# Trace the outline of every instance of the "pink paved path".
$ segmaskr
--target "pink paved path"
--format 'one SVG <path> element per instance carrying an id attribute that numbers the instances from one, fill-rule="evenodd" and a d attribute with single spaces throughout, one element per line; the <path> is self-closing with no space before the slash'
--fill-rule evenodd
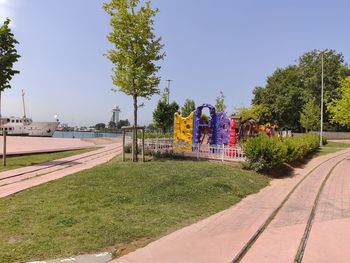
<path id="1" fill-rule="evenodd" d="M 121 153 L 121 143 L 115 142 L 103 147 L 97 150 L 49 162 L 8 171 L 0 173 L 0 198 L 5 197 L 35 186 L 49 182 L 93 167 L 109 161 L 117 155 Z"/>
<path id="2" fill-rule="evenodd" d="M 314 223 L 306 249 L 303 262 L 308 262 L 323 263 L 329 262 L 346 263 L 350 262 L 350 178 L 350 159 L 348 159 L 341 163 L 334 171 L 328 181 L 321 196 Z"/>
<path id="3" fill-rule="evenodd" d="M 323 179 L 334 165 L 339 161 L 350 155 L 349 149 L 343 151 L 313 159 L 302 169 L 296 169 L 293 177 L 285 179 L 274 179 L 270 186 L 253 195 L 249 196 L 236 205 L 197 223 L 179 230 L 127 255 L 111 261 L 113 263 L 134 263 L 138 262 L 149 263 L 212 263 L 231 262 L 256 231 L 261 227 L 271 214 L 281 203 L 290 191 L 310 172 L 310 174 L 300 185 L 268 227 L 258 239 L 241 262 L 294 262 L 294 257 L 298 248 L 314 198 Z M 349 164 L 344 168 L 338 167 L 335 178 L 339 177 L 338 183 L 334 183 L 332 189 L 326 191 L 328 199 L 323 201 L 323 206 L 327 206 L 330 198 L 337 198 L 336 205 L 332 206 L 332 213 L 340 219 L 334 219 L 333 224 L 328 222 L 316 224 L 305 257 L 305 262 L 338 262 L 338 261 L 325 261 L 321 256 L 315 261 L 314 255 L 319 248 L 327 246 L 327 239 L 320 243 L 312 240 L 319 240 L 319 235 L 326 235 L 334 240 L 333 247 L 337 247 L 337 242 L 345 241 L 332 256 L 339 256 L 350 242 L 350 230 L 343 231 L 342 239 L 337 240 L 336 233 L 340 234 L 343 226 L 349 227 L 350 220 L 343 218 L 349 216 L 349 178 L 343 179 L 348 175 L 350 168 Z M 332 196 L 329 191 L 334 191 L 342 188 L 343 194 Z M 313 168 L 320 164 L 322 165 L 312 172 Z M 323 164 L 322 163 L 332 157 L 336 157 Z M 340 203 L 343 210 L 339 211 Z"/>
<path id="4" fill-rule="evenodd" d="M 93 140 L 78 139 L 58 138 L 52 138 L 30 137 L 23 137 L 7 136 L 7 155 L 16 154 L 32 153 L 45 152 L 50 152 L 68 150 L 78 149 L 90 147 L 97 145 Z M 0 153 L 2 156 L 3 143 L 3 139 L 0 135 Z"/>

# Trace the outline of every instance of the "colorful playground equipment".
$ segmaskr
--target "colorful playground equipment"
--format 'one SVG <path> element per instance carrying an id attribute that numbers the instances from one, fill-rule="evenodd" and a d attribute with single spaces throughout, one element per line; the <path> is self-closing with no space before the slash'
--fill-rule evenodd
<path id="1" fill-rule="evenodd" d="M 174 121 L 174 143 L 178 149 L 186 150 L 190 150 L 192 149 L 193 139 L 193 122 L 194 112 L 192 112 L 189 116 L 184 118 L 185 117 L 180 116 L 180 114 L 176 112 L 175 114 Z"/>
<path id="2" fill-rule="evenodd" d="M 177 149 L 179 149 L 191 151 L 193 146 L 203 145 L 216 146 L 224 146 L 235 147 L 240 140 L 244 140 L 260 133 L 264 133 L 269 136 L 274 136 L 278 134 L 277 129 L 277 125 L 273 124 L 260 125 L 259 120 L 253 119 L 242 120 L 239 116 L 234 116 L 228 117 L 225 112 L 217 112 L 214 106 L 208 104 L 204 104 L 199 107 L 187 117 L 182 117 L 179 113 L 175 113 L 174 124 L 174 144 Z M 209 111 L 209 116 L 207 116 L 202 112 L 206 107 Z"/>
<path id="3" fill-rule="evenodd" d="M 179 113 L 175 113 L 174 122 L 174 143 L 171 148 L 187 156 L 198 159 L 202 158 L 226 161 L 230 161 L 245 160 L 244 151 L 239 147 L 238 143 L 258 134 L 263 133 L 270 137 L 279 135 L 279 133 L 277 125 L 268 123 L 264 125 L 260 124 L 259 120 L 250 118 L 244 120 L 239 116 L 232 115 L 229 118 L 225 112 L 217 112 L 215 108 L 209 104 L 204 104 L 200 106 L 187 117 L 183 117 Z M 204 109 L 208 109 L 208 116 L 202 112 Z"/>
<path id="4" fill-rule="evenodd" d="M 211 145 L 223 145 L 236 146 L 238 139 L 235 137 L 239 134 L 236 130 L 236 120 L 228 118 L 225 112 L 216 112 L 216 108 L 209 104 L 203 104 L 197 108 L 195 112 L 193 112 L 187 117 L 182 117 L 179 113 L 175 113 L 174 124 L 174 144 L 176 148 L 184 150 L 191 150 L 193 144 L 196 145 L 206 144 Z M 204 108 L 209 108 L 209 120 L 206 120 L 203 116 L 202 112 Z"/>

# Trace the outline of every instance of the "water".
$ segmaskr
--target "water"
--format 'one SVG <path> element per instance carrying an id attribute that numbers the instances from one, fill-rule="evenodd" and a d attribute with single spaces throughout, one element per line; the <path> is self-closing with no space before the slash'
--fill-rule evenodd
<path id="1" fill-rule="evenodd" d="M 122 136 L 122 134 L 121 132 L 117 133 L 111 133 L 93 132 L 89 132 L 63 131 L 64 132 L 59 131 L 55 131 L 55 132 L 53 135 L 54 138 L 104 138 L 113 138 Z"/>

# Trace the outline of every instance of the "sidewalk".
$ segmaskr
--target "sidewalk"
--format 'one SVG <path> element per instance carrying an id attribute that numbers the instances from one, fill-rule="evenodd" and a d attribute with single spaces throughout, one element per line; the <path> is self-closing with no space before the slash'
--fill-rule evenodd
<path id="1" fill-rule="evenodd" d="M 93 167 L 103 163 L 107 162 L 122 152 L 121 145 L 120 143 L 114 143 L 105 146 L 95 151 L 93 151 L 45 163 L 22 168 L 7 171 L 0 173 L 0 198 L 8 196 L 32 187 L 52 181 Z"/>
<path id="2" fill-rule="evenodd" d="M 15 155 L 24 154 L 39 153 L 56 152 L 60 151 L 73 150 L 91 147 L 95 147 L 96 145 L 93 140 L 76 139 L 62 138 L 56 138 L 34 137 L 23 137 L 7 136 L 6 141 L 7 139 L 7 155 Z M 1 135 L 0 140 L 0 155 L 2 155 L 3 145 L 3 139 Z"/>
<path id="3" fill-rule="evenodd" d="M 299 169 L 295 169 L 294 176 L 283 179 L 276 179 L 272 181 L 270 186 L 253 195 L 249 196 L 233 207 L 212 216 L 197 223 L 179 230 L 164 237 L 136 251 L 112 261 L 112 263 L 134 263 L 138 262 L 149 263 L 202 263 L 206 262 L 210 263 L 231 262 L 240 250 L 246 245 L 248 241 L 264 223 L 275 209 L 279 206 L 288 194 L 298 183 L 301 180 L 318 165 L 332 157 L 347 153 L 350 154 L 350 150 L 345 150 L 339 152 L 319 157 L 310 161 L 305 167 Z M 261 258 L 252 257 L 254 258 L 243 262 L 261 262 Z M 335 163 L 341 157 L 336 157 L 329 162 Z M 291 262 L 287 260 L 278 262 Z M 309 190 L 304 188 L 305 192 Z"/>

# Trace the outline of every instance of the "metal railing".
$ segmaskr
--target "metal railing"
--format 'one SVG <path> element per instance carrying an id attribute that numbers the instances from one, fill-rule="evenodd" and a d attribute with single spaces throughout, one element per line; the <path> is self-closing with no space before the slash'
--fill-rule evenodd
<path id="1" fill-rule="evenodd" d="M 245 160 L 245 156 L 242 148 L 237 146 L 233 147 L 222 145 L 209 145 L 211 146 L 203 145 L 193 145 L 192 148 L 192 154 L 196 154 L 194 155 L 199 159 L 209 159 L 213 160 L 230 161 L 243 161 Z"/>
<path id="2" fill-rule="evenodd" d="M 245 156 L 242 148 L 238 146 L 232 147 L 224 145 L 205 145 L 195 144 L 191 146 L 187 147 L 183 147 L 183 145 L 174 145 L 173 140 L 171 139 L 145 139 L 145 149 L 152 152 L 159 153 L 173 153 L 171 154 L 200 159 L 205 159 L 227 161 L 245 161 Z M 138 142 L 140 146 L 143 141 L 140 140 Z"/>

